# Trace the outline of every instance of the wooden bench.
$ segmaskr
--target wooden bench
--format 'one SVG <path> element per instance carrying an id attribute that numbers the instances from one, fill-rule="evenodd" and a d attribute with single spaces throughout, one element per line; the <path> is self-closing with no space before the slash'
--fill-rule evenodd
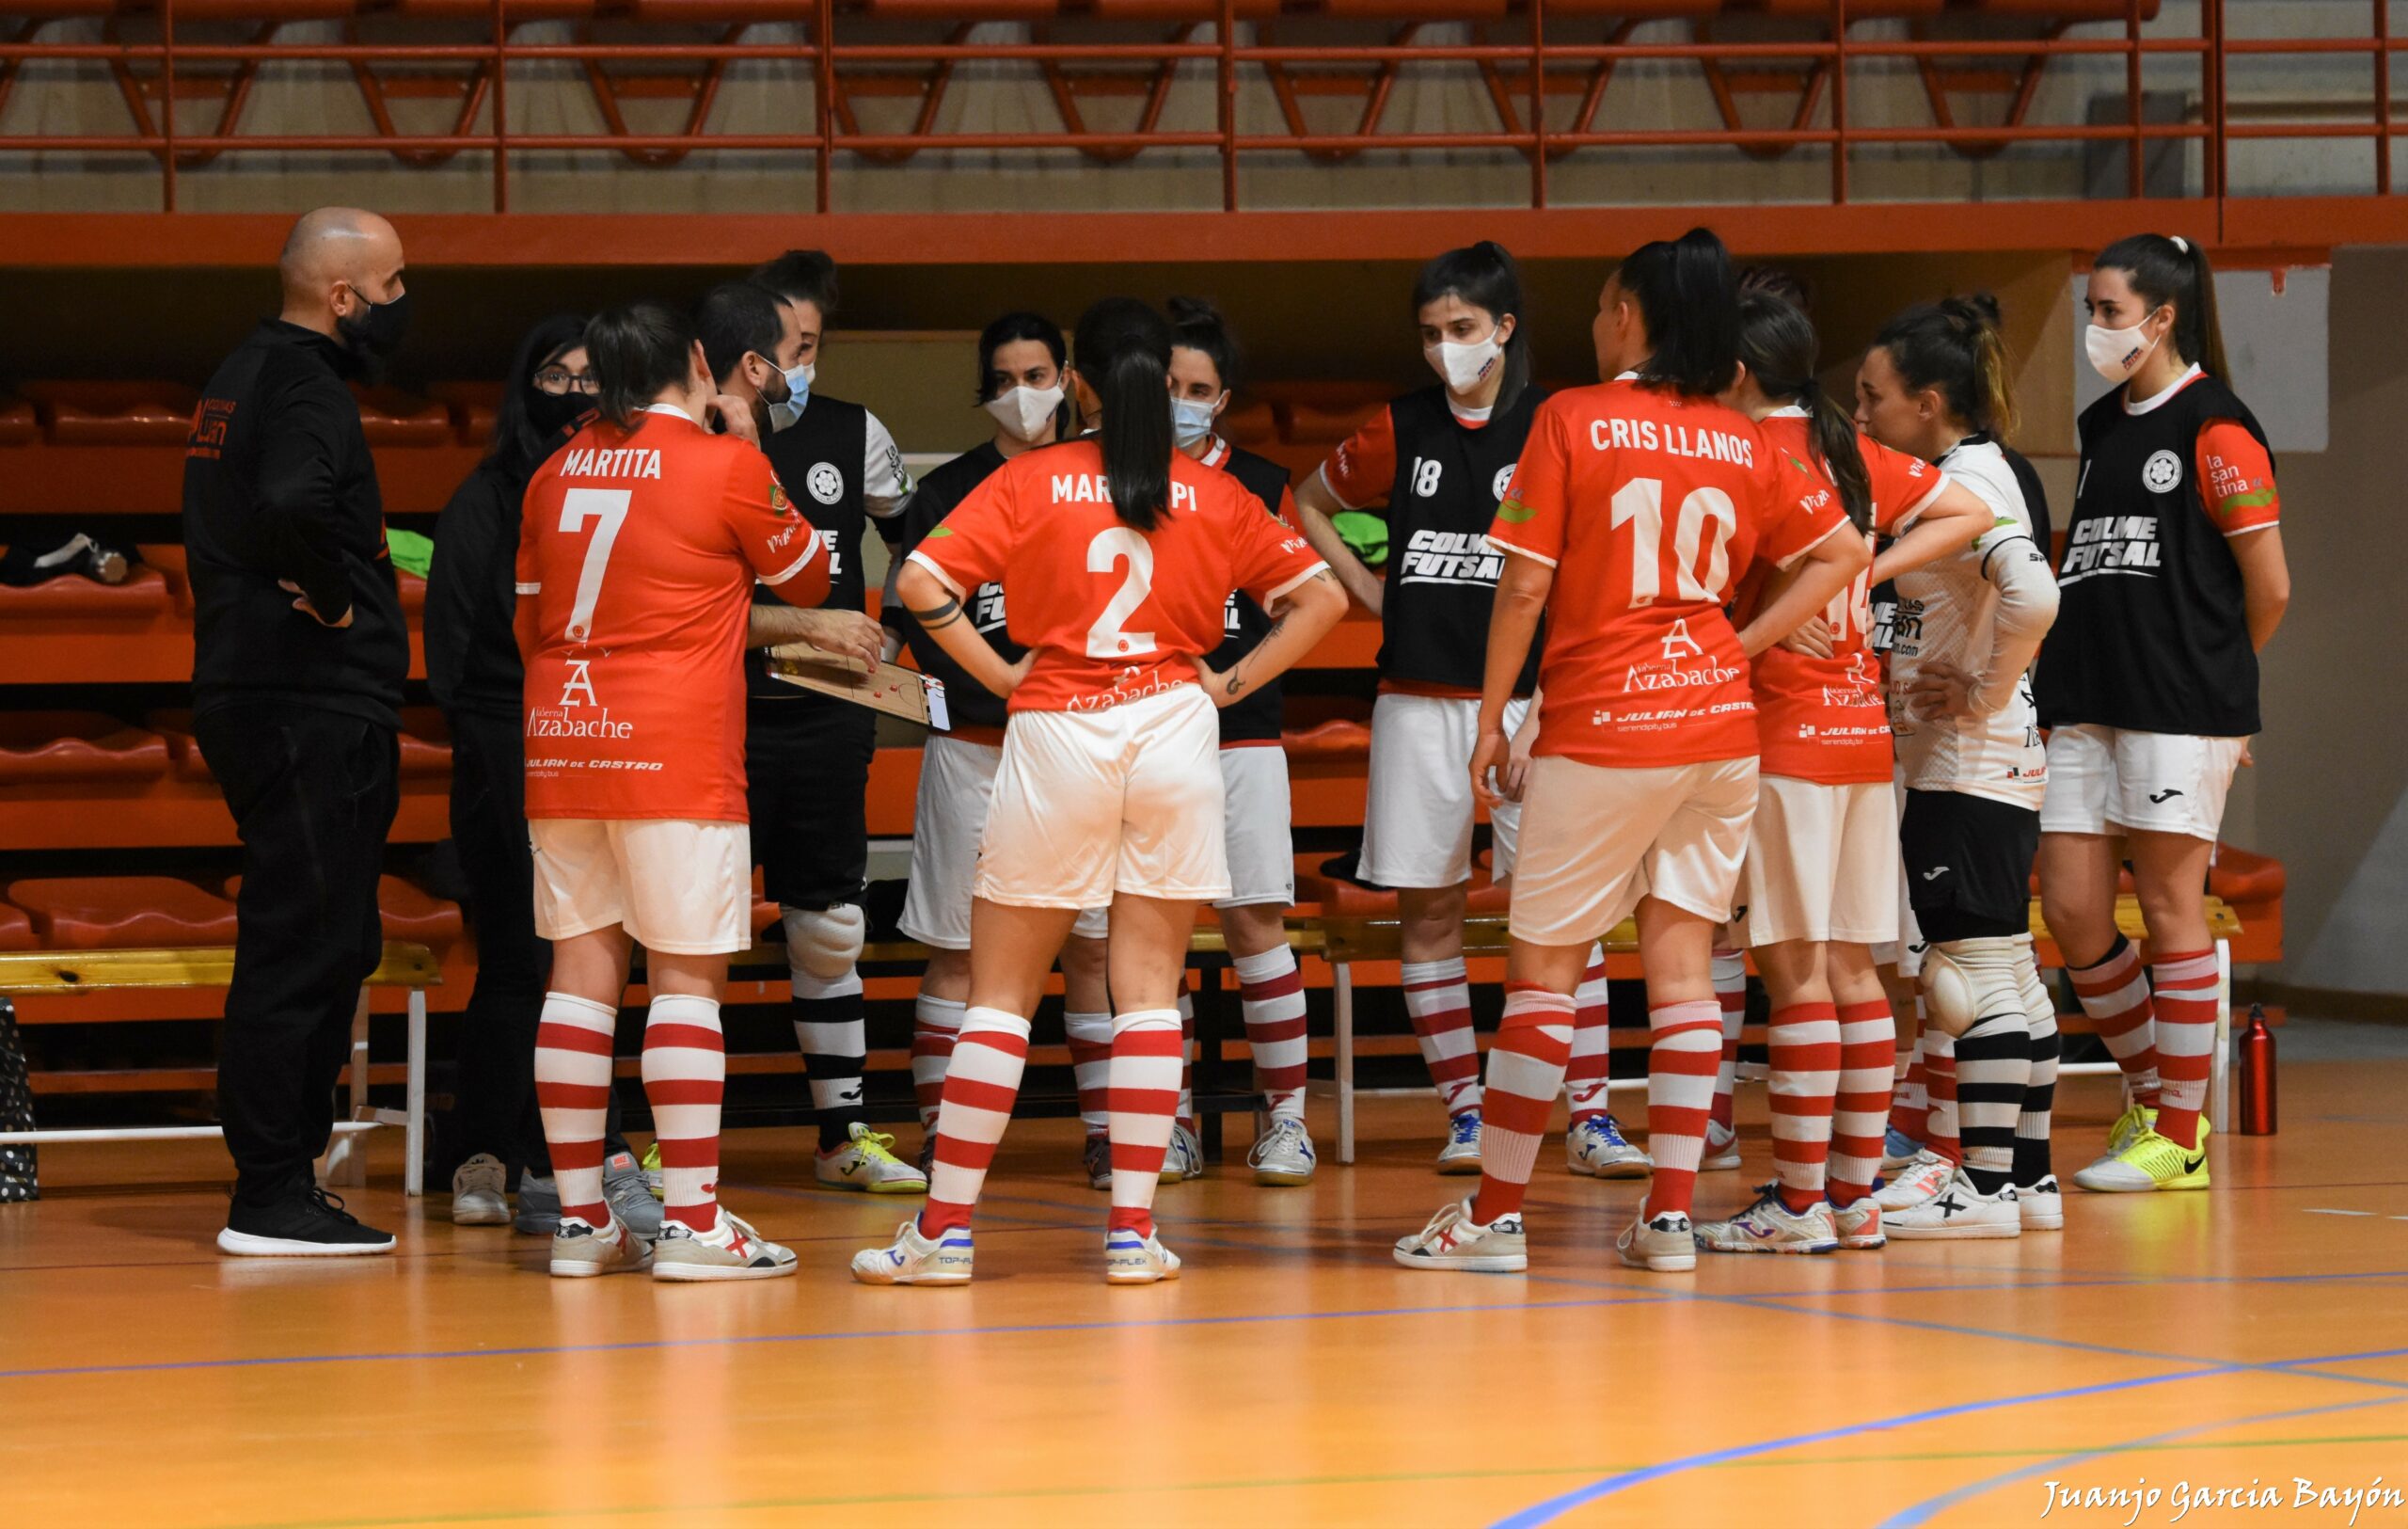
<path id="1" fill-rule="evenodd" d="M 365 981 L 354 1017 L 351 1063 L 347 1069 L 351 1119 L 338 1122 L 326 1162 L 327 1182 L 353 1187 L 365 1182 L 365 1156 L 353 1140 L 359 1133 L 395 1124 L 404 1128 L 405 1146 L 404 1187 L 410 1196 L 422 1193 L 427 1033 L 426 989 L 442 982 L 436 953 L 423 945 L 388 941 L 380 964 Z M 179 948 L 111 949 L 0 953 L 0 995 L 71 995 L 140 989 L 223 988 L 231 985 L 235 950 L 223 946 Z M 368 991 L 377 987 L 404 989 L 408 995 L 404 1109 L 374 1109 L 368 1100 Z M 0 1131 L 0 1145 L 212 1139 L 224 1135 L 219 1125 Z"/>

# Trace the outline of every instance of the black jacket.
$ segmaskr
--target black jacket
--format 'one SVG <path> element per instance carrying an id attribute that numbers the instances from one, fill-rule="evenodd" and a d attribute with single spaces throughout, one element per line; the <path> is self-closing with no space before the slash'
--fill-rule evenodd
<path id="1" fill-rule="evenodd" d="M 514 629 L 515 600 L 515 561 L 520 538 L 522 501 L 531 473 L 514 461 L 487 458 L 461 483 L 438 518 L 429 576 L 423 621 L 428 675 L 433 698 L 446 710 L 513 719 L 521 715 L 524 670 Z"/>
<path id="2" fill-rule="evenodd" d="M 374 466 L 346 379 L 356 369 L 347 352 L 313 331 L 274 319 L 264 321 L 212 376 L 193 420 L 183 480 L 182 520 L 196 614 L 195 711 L 249 700 L 274 700 L 344 712 L 397 728 L 408 660 L 407 635 L 388 546 Z M 332 629 L 296 610 L 279 581 L 293 581 L 328 620 L 352 612 L 350 627 Z"/>

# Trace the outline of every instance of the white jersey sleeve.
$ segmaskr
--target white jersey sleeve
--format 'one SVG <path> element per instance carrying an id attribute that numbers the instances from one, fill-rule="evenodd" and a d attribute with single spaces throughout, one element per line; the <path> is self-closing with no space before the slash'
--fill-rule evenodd
<path id="1" fill-rule="evenodd" d="M 866 412 L 866 445 L 863 479 L 863 507 L 870 518 L 888 520 L 903 514 L 915 486 L 892 434 L 874 412 Z"/>

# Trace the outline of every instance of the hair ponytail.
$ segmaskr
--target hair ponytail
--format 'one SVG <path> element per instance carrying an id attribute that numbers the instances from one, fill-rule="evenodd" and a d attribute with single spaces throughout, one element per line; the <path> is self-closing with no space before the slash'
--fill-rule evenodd
<path id="1" fill-rule="evenodd" d="M 1726 247 L 1711 231 L 1700 226 L 1672 241 L 1654 241 L 1634 251 L 1616 271 L 1616 281 L 1637 306 L 1654 352 L 1640 373 L 1641 381 L 1670 386 L 1684 396 L 1711 398 L 1726 390 L 1735 379 L 1737 356 L 1736 287 Z"/>
<path id="2" fill-rule="evenodd" d="M 1760 390 L 1772 400 L 1804 406 L 1809 413 L 1814 453 L 1836 488 L 1846 516 L 1860 530 L 1870 529 L 1872 509 L 1869 479 L 1853 419 L 1823 390 L 1815 372 L 1819 342 L 1810 322 L 1797 307 L 1760 285 L 1742 292 L 1736 307 L 1736 354 Z"/>
<path id="3" fill-rule="evenodd" d="M 632 428 L 642 410 L 669 388 L 685 383 L 691 375 L 691 357 L 699 337 L 690 319 L 657 302 L 642 301 L 608 309 L 589 322 L 582 339 L 600 389 L 595 402 L 601 412 L 623 429 Z"/>
<path id="4" fill-rule="evenodd" d="M 2194 242 L 2173 236 L 2147 233 L 2130 236 L 2107 247 L 2095 259 L 2094 267 L 2122 271 L 2133 292 L 2151 309 L 2170 304 L 2175 313 L 2172 340 L 2179 358 L 2227 382 L 2229 377 L 2216 305 L 2213 275 L 2205 253 Z"/>
<path id="5" fill-rule="evenodd" d="M 1411 297 L 1414 313 L 1450 295 L 1500 321 L 1509 316 L 1515 321 L 1513 332 L 1504 343 L 1499 389 L 1493 406 L 1498 415 L 1511 408 L 1531 380 L 1532 371 L 1524 290 L 1516 261 L 1500 244 L 1484 240 L 1470 246 L 1449 250 L 1430 260 L 1417 276 Z"/>
<path id="6" fill-rule="evenodd" d="M 2014 436 L 2017 421 L 2010 360 L 2001 333 L 2002 311 L 1996 298 L 1985 291 L 1911 307 L 1886 325 L 1876 339 L 1910 391 L 1939 390 L 1953 419 L 2004 444 Z"/>
<path id="7" fill-rule="evenodd" d="M 1170 326 L 1149 307 L 1133 298 L 1116 297 L 1098 301 L 1082 315 L 1074 333 L 1074 368 L 1099 396 L 1102 419 L 1098 437 L 1109 492 L 1119 520 L 1138 530 L 1151 532 L 1167 511 L 1174 444 L 1167 386 L 1172 337 Z"/>

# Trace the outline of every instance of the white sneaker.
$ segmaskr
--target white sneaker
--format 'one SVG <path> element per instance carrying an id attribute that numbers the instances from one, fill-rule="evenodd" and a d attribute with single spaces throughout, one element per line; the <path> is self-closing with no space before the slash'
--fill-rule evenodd
<path id="1" fill-rule="evenodd" d="M 1957 1173 L 1956 1165 L 1926 1147 L 1898 1175 L 1891 1179 L 1874 1197 L 1884 1212 L 1897 1212 L 1929 1201 L 1943 1191 Z"/>
<path id="2" fill-rule="evenodd" d="M 1649 1218 L 1642 1204 L 1640 1215 L 1617 1238 L 1616 1249 L 1624 1266 L 1657 1272 L 1680 1272 L 1694 1269 L 1697 1244 L 1690 1217 L 1684 1213 L 1666 1213 Z"/>
<path id="3" fill-rule="evenodd" d="M 1292 1187 L 1307 1185 L 1313 1180 L 1318 1157 L 1303 1119 L 1275 1117 L 1249 1152 L 1247 1161 L 1258 1184 Z"/>
<path id="4" fill-rule="evenodd" d="M 1185 1123 L 1175 1123 L 1158 1179 L 1164 1183 L 1177 1183 L 1204 1176 L 1206 1168 L 1204 1152 L 1197 1133 Z"/>
<path id="5" fill-rule="evenodd" d="M 1436 1160 L 1436 1171 L 1442 1175 L 1477 1174 L 1482 1171 L 1481 1134 L 1481 1113 L 1477 1108 L 1458 1112 L 1450 1118 L 1448 1139 Z"/>
<path id="6" fill-rule="evenodd" d="M 1994 1195 L 1982 1195 L 1960 1170 L 1939 1196 L 1883 1217 L 1887 1235 L 1897 1240 L 2003 1239 L 2019 1237 L 2022 1228 L 2014 1186 L 2004 1186 Z"/>
<path id="7" fill-rule="evenodd" d="M 1709 1121 L 1704 1139 L 1703 1152 L 1699 1168 L 1700 1171 L 1735 1171 L 1741 1166 L 1741 1158 L 1735 1129 Z"/>
<path id="8" fill-rule="evenodd" d="M 1833 1223 L 1841 1250 L 1870 1250 L 1878 1249 L 1886 1243 L 1882 1210 L 1877 1199 L 1867 1195 L 1845 1206 L 1830 1207 Z"/>
<path id="9" fill-rule="evenodd" d="M 795 1274 L 798 1267 L 797 1255 L 788 1248 L 762 1238 L 754 1229 L 721 1205 L 712 1231 L 698 1234 L 677 1220 L 665 1221 L 661 1236 L 653 1244 L 653 1278 L 668 1282 L 703 1282 L 767 1279 Z"/>
<path id="10" fill-rule="evenodd" d="M 1181 1261 L 1160 1242 L 1158 1232 L 1140 1238 L 1133 1231 L 1124 1230 L 1108 1233 L 1105 1245 L 1105 1280 L 1112 1284 L 1147 1284 L 1179 1278 Z"/>
<path id="11" fill-rule="evenodd" d="M 1527 1243 L 1522 1217 L 1517 1213 L 1505 1214 L 1484 1226 L 1471 1220 L 1471 1201 L 1465 1200 L 1445 1205 L 1434 1215 L 1419 1233 L 1398 1240 L 1392 1252 L 1396 1262 L 1404 1267 L 1497 1273 L 1524 1271 L 1527 1267 Z"/>
<path id="12" fill-rule="evenodd" d="M 512 1218 L 505 1195 L 507 1171 L 503 1164 L 490 1154 L 479 1153 L 463 1162 L 453 1174 L 452 1221 L 456 1225 L 498 1225 L 507 1223 Z"/>
<path id="13" fill-rule="evenodd" d="M 652 1246 L 634 1233 L 625 1220 L 614 1218 L 607 1227 L 597 1229 L 580 1218 L 563 1218 L 553 1237 L 548 1268 L 551 1276 L 565 1278 L 594 1277 L 612 1273 L 640 1272 L 652 1266 Z"/>
<path id="14" fill-rule="evenodd" d="M 2065 1225 L 2061 1186 L 2056 1176 L 2051 1173 L 2032 1187 L 2015 1187 L 2022 1231 L 2061 1231 Z"/>
<path id="15" fill-rule="evenodd" d="M 1652 1171 L 1652 1161 L 1647 1153 L 1626 1139 L 1610 1113 L 1588 1118 L 1575 1124 L 1566 1137 L 1567 1168 L 1572 1173 L 1608 1179 L 1646 1178 Z"/>
<path id="16" fill-rule="evenodd" d="M 849 1140 L 833 1151 L 816 1154 L 815 1170 L 817 1182 L 823 1186 L 875 1194 L 926 1194 L 928 1183 L 921 1171 L 896 1157 L 892 1151 L 895 1138 L 872 1131 L 866 1124 L 856 1121 L 849 1127 Z"/>
<path id="17" fill-rule="evenodd" d="M 1709 1252 L 1815 1254 L 1835 1251 L 1840 1244 L 1828 1202 L 1818 1202 L 1803 1213 L 1790 1211 L 1776 1191 L 1768 1188 L 1753 1205 L 1726 1220 L 1699 1223 L 1693 1228 L 1696 1246 Z"/>
<path id="18" fill-rule="evenodd" d="M 922 1284 L 935 1286 L 968 1284 L 973 1275 L 974 1252 L 972 1235 L 968 1228 L 950 1228 L 934 1240 L 920 1234 L 915 1218 L 907 1220 L 899 1227 L 893 1245 L 862 1250 L 850 1263 L 855 1280 L 872 1285 Z"/>
<path id="19" fill-rule="evenodd" d="M 1923 1149 L 1923 1142 L 1892 1125 L 1886 1125 L 1884 1133 L 1884 1141 L 1880 1171 L 1884 1175 L 1893 1174 L 1908 1166 Z"/>

